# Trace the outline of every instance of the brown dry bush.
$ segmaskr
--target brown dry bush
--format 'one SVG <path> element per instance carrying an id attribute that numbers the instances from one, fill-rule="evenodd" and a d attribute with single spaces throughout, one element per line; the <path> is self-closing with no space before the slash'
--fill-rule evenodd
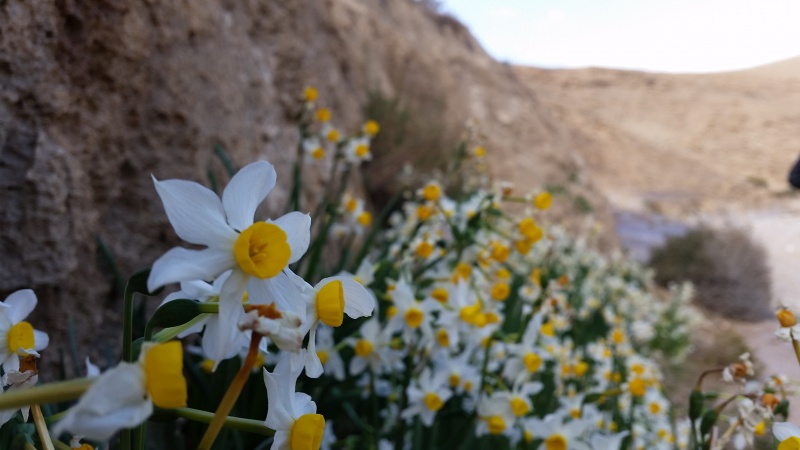
<path id="1" fill-rule="evenodd" d="M 699 227 L 684 235 L 669 238 L 663 246 L 654 250 L 651 255 L 649 265 L 655 269 L 657 282 L 665 286 L 672 282 L 691 281 L 697 288 L 696 303 L 709 311 L 740 320 L 753 321 L 763 320 L 771 316 L 771 280 L 764 249 L 754 241 L 745 230 L 732 228 L 718 229 Z"/>

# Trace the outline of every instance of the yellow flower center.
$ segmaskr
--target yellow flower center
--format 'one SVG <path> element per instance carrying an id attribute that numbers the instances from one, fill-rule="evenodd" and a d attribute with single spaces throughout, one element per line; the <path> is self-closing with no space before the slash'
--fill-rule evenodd
<path id="1" fill-rule="evenodd" d="M 581 377 L 587 373 L 589 367 L 588 363 L 584 362 L 581 361 L 576 364 L 575 369 L 575 374 L 577 377 Z"/>
<path id="2" fill-rule="evenodd" d="M 486 419 L 489 433 L 496 435 L 502 433 L 506 428 L 505 422 L 502 417 L 498 415 L 494 415 Z"/>
<path id="3" fill-rule="evenodd" d="M 779 322 L 782 327 L 791 327 L 797 324 L 797 320 L 793 313 L 789 310 L 785 308 L 781 308 L 776 314 L 777 318 Z"/>
<path id="4" fill-rule="evenodd" d="M 531 281 L 535 283 L 536 285 L 541 286 L 541 270 L 540 268 L 536 268 L 532 270 L 530 277 Z"/>
<path id="5" fill-rule="evenodd" d="M 520 417 L 526 415 L 530 410 L 530 408 L 526 402 L 520 398 L 514 396 L 510 402 L 512 411 L 516 417 Z"/>
<path id="6" fill-rule="evenodd" d="M 424 314 L 423 311 L 416 307 L 412 307 L 407 310 L 405 314 L 405 321 L 407 325 L 411 328 L 418 328 L 421 324 L 424 318 Z"/>
<path id="7" fill-rule="evenodd" d="M 329 356 L 328 352 L 323 350 L 318 350 L 316 353 L 320 361 L 323 365 L 327 363 Z"/>
<path id="8" fill-rule="evenodd" d="M 321 147 L 316 147 L 316 148 L 312 150 L 311 154 L 314 159 L 319 160 L 323 159 L 325 155 L 325 150 Z"/>
<path id="9" fill-rule="evenodd" d="M 10 352 L 15 353 L 25 354 L 24 350 L 29 349 L 33 349 L 35 344 L 34 334 L 34 330 L 31 324 L 25 321 L 21 321 L 11 327 L 7 334 L 7 338 L 8 348 Z"/>
<path id="10" fill-rule="evenodd" d="M 523 362 L 526 367 L 528 371 L 532 373 L 538 371 L 542 364 L 542 358 L 536 353 L 531 352 L 526 354 L 523 358 Z"/>
<path id="11" fill-rule="evenodd" d="M 643 374 L 645 370 L 645 366 L 640 363 L 636 363 L 631 366 L 631 371 L 636 374 L 638 375 L 642 375 Z"/>
<path id="12" fill-rule="evenodd" d="M 496 277 L 502 279 L 507 279 L 511 277 L 511 274 L 508 270 L 504 268 L 499 268 L 495 273 Z"/>
<path id="13" fill-rule="evenodd" d="M 462 307 L 459 312 L 459 318 L 467 323 L 474 323 L 476 315 L 480 313 L 481 308 L 480 304 L 474 304 L 476 305 Z"/>
<path id="14" fill-rule="evenodd" d="M 659 403 L 655 402 L 651 402 L 649 405 L 649 409 L 651 414 L 655 415 L 657 414 L 661 411 L 661 407 Z"/>
<path id="15" fill-rule="evenodd" d="M 417 246 L 415 251 L 417 255 L 421 258 L 428 258 L 432 254 L 434 249 L 433 245 L 426 241 L 421 241 Z"/>
<path id="16" fill-rule="evenodd" d="M 529 443 L 533 441 L 534 437 L 533 433 L 527 430 L 526 429 L 523 433 L 523 438 L 526 443 Z"/>
<path id="17" fill-rule="evenodd" d="M 353 198 L 349 198 L 345 203 L 345 207 L 348 212 L 352 213 L 356 210 L 358 206 L 358 202 L 357 200 Z"/>
<path id="18" fill-rule="evenodd" d="M 447 302 L 449 298 L 449 292 L 444 288 L 435 288 L 431 293 L 431 297 L 438 301 L 438 302 L 443 303 Z"/>
<path id="19" fill-rule="evenodd" d="M 466 263 L 459 263 L 456 267 L 454 272 L 453 281 L 457 283 L 458 279 L 468 280 L 471 274 L 472 270 L 472 266 Z"/>
<path id="20" fill-rule="evenodd" d="M 552 198 L 550 192 L 542 192 L 535 197 L 534 201 L 534 205 L 537 209 L 544 210 L 548 209 L 552 203 Z M 549 447 L 548 450 L 552 450 Z"/>
<path id="21" fill-rule="evenodd" d="M 765 432 L 765 422 L 761 421 L 754 427 L 754 431 L 755 435 L 759 436 L 763 436 Z"/>
<path id="22" fill-rule="evenodd" d="M 356 147 L 355 151 L 355 155 L 359 157 L 359 158 L 363 158 L 367 156 L 369 153 L 369 147 L 364 144 L 360 144 Z"/>
<path id="23" fill-rule="evenodd" d="M 472 381 L 468 380 L 464 382 L 463 388 L 466 392 L 470 392 L 472 390 L 473 386 L 473 385 Z"/>
<path id="24" fill-rule="evenodd" d="M 331 118 L 331 111 L 327 108 L 321 108 L 316 111 L 316 116 L 317 120 L 324 123 L 324 122 L 328 122 Z"/>
<path id="25" fill-rule="evenodd" d="M 491 248 L 491 257 L 500 263 L 505 262 L 508 257 L 510 253 L 509 247 L 499 243 L 495 243 Z"/>
<path id="26" fill-rule="evenodd" d="M 420 221 L 424 221 L 428 219 L 431 215 L 433 211 L 432 210 L 431 208 L 425 205 L 419 205 L 417 208 L 417 215 Z"/>
<path id="27" fill-rule="evenodd" d="M 427 184 L 423 189 L 422 195 L 426 200 L 430 201 L 434 201 L 438 200 L 441 196 L 441 189 L 438 184 Z"/>
<path id="28" fill-rule="evenodd" d="M 287 265 L 291 257 L 291 249 L 288 242 L 286 233 L 277 225 L 264 222 L 257 222 L 241 232 L 234 245 L 234 254 L 239 267 L 246 273 L 262 279 L 270 278 L 280 273 Z"/>
<path id="29" fill-rule="evenodd" d="M 460 375 L 456 373 L 451 373 L 449 377 L 449 383 L 451 387 L 456 387 L 459 385 L 460 381 Z"/>
<path id="30" fill-rule="evenodd" d="M 167 409 L 185 407 L 187 402 L 187 384 L 183 374 L 183 352 L 181 343 L 176 340 L 151 347 L 144 356 L 144 368 L 146 389 L 156 406 Z"/>
<path id="31" fill-rule="evenodd" d="M 355 352 L 357 356 L 364 358 L 371 354 L 373 350 L 373 345 L 369 340 L 361 339 L 356 342 L 355 348 Z"/>
<path id="32" fill-rule="evenodd" d="M 545 450 L 567 450 L 567 438 L 560 434 L 555 434 L 548 437 L 545 441 Z"/>
<path id="33" fill-rule="evenodd" d="M 430 392 L 425 395 L 424 400 L 424 404 L 429 410 L 436 411 L 440 410 L 443 406 L 443 402 L 441 398 L 435 393 Z"/>
<path id="34" fill-rule="evenodd" d="M 438 331 L 437 329 L 436 339 L 438 344 L 443 347 L 449 347 L 450 343 L 449 335 L 446 329 L 439 329 Z"/>
<path id="35" fill-rule="evenodd" d="M 329 130 L 326 136 L 326 139 L 331 142 L 337 142 L 339 139 L 339 134 L 338 130 L 334 129 L 330 129 L 332 130 Z"/>
<path id="36" fill-rule="evenodd" d="M 345 301 L 342 283 L 340 280 L 335 280 L 326 284 L 317 292 L 316 299 L 316 310 L 319 317 L 322 322 L 332 327 L 339 327 L 343 322 Z"/>
<path id="37" fill-rule="evenodd" d="M 800 450 L 800 438 L 796 436 L 790 436 L 790 437 L 780 442 L 777 450 Z"/>
<path id="38" fill-rule="evenodd" d="M 394 316 L 395 316 L 398 310 L 396 306 L 392 305 L 387 309 L 387 318 L 390 319 Z"/>
<path id="39" fill-rule="evenodd" d="M 491 295 L 494 300 L 499 301 L 504 301 L 509 296 L 510 292 L 510 288 L 508 284 L 503 282 L 499 282 L 494 284 L 491 290 Z"/>
<path id="40" fill-rule="evenodd" d="M 533 242 L 526 240 L 520 240 L 515 242 L 515 248 L 517 252 L 523 255 L 527 255 L 530 251 L 532 248 Z"/>
<path id="41" fill-rule="evenodd" d="M 555 332 L 554 325 L 550 322 L 543 324 L 540 328 L 540 332 L 544 335 L 550 337 L 551 337 L 555 336 Z"/>
<path id="42" fill-rule="evenodd" d="M 314 87 L 308 86 L 304 88 L 304 97 L 305 101 L 310 102 L 312 102 L 316 100 L 318 96 L 318 92 Z"/>
<path id="43" fill-rule="evenodd" d="M 289 447 L 292 450 L 317 450 L 320 448 L 325 426 L 325 421 L 323 416 L 319 414 L 305 414 L 296 420 L 292 427 L 290 432 Z"/>
<path id="44" fill-rule="evenodd" d="M 618 329 L 614 329 L 612 333 L 611 339 L 613 343 L 618 344 L 620 344 L 624 342 L 624 334 L 622 330 Z"/>
<path id="45" fill-rule="evenodd" d="M 89 444 L 85 443 L 84 443 L 79 447 L 71 449 L 74 450 L 94 450 L 94 447 Z"/>
<path id="46" fill-rule="evenodd" d="M 646 385 L 645 381 L 640 378 L 635 378 L 629 382 L 629 389 L 631 394 L 637 397 L 641 397 L 645 395 L 646 391 Z"/>
<path id="47" fill-rule="evenodd" d="M 380 126 L 379 126 L 378 122 L 377 122 L 373 120 L 368 120 L 364 125 L 363 129 L 366 135 L 373 136 L 377 135 L 380 130 Z"/>
<path id="48" fill-rule="evenodd" d="M 372 217 L 370 213 L 366 211 L 364 211 L 357 217 L 357 221 L 361 226 L 366 227 L 370 226 L 370 225 L 372 221 Z"/>
<path id="49" fill-rule="evenodd" d="M 519 222 L 518 227 L 519 232 L 527 237 L 530 237 L 531 233 L 538 227 L 534 219 L 528 217 L 524 218 Z"/>
<path id="50" fill-rule="evenodd" d="M 479 146 L 474 149 L 474 153 L 477 158 L 483 158 L 485 155 L 485 148 L 481 146 Z"/>
<path id="51" fill-rule="evenodd" d="M 573 419 L 577 419 L 576 420 L 581 418 L 582 414 L 581 410 L 578 408 L 572 408 L 570 411 L 570 415 Z"/>

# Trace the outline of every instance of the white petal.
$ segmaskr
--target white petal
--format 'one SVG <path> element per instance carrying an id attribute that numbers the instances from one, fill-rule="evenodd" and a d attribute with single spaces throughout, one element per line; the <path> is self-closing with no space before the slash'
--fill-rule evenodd
<path id="1" fill-rule="evenodd" d="M 15 292 L 8 296 L 4 302 L 5 305 L 8 306 L 8 318 L 15 324 L 23 320 L 33 311 L 37 304 L 37 299 L 35 293 L 29 289 L 24 289 Z"/>
<path id="2" fill-rule="evenodd" d="M 305 364 L 305 374 L 310 378 L 318 378 L 324 371 L 322 364 L 316 351 L 316 333 L 318 322 L 316 322 L 309 332 L 309 339 L 306 353 Z"/>
<path id="3" fill-rule="evenodd" d="M 37 330 L 34 330 L 34 350 L 40 351 L 46 348 L 49 344 L 49 335 L 45 332 Z"/>
<path id="4" fill-rule="evenodd" d="M 142 369 L 138 364 L 122 363 L 100 375 L 78 402 L 53 429 L 55 436 L 67 431 L 77 435 L 82 435 L 89 439 L 103 441 L 107 440 L 120 429 L 134 427 L 145 421 L 152 412 L 152 404 L 145 391 Z"/>
<path id="5" fill-rule="evenodd" d="M 200 250 L 191 250 L 179 247 L 175 247 L 157 259 L 153 265 L 148 281 L 148 290 L 153 291 L 169 283 L 203 279 L 211 279 L 223 272 L 232 268 L 236 264 L 232 250 L 226 251 L 211 248 Z"/>
<path id="6" fill-rule="evenodd" d="M 796 436 L 800 437 L 800 427 L 787 422 L 775 422 L 772 427 L 773 433 L 776 439 L 783 441 L 787 439 L 792 436 Z"/>
<path id="7" fill-rule="evenodd" d="M 293 397 L 294 411 L 298 418 L 303 415 L 316 413 L 316 404 L 308 394 L 300 392 L 295 392 Z"/>
<path id="8" fill-rule="evenodd" d="M 288 243 L 291 249 L 291 257 L 289 261 L 290 264 L 296 262 L 304 255 L 308 248 L 310 241 L 310 234 L 311 220 L 310 215 L 294 211 L 287 214 L 273 221 L 269 220 L 266 222 L 276 224 L 286 232 Z"/>
<path id="9" fill-rule="evenodd" d="M 225 220 L 225 213 L 219 199 L 215 193 L 197 183 L 184 180 L 172 180 L 158 181 L 153 177 L 154 184 L 164 206 L 167 216 L 177 235 L 187 242 L 212 247 L 225 246 L 236 239 L 237 234 Z"/>
<path id="10" fill-rule="evenodd" d="M 375 301 L 367 289 L 362 285 L 354 280 L 352 276 L 334 276 L 322 280 L 317 284 L 317 288 L 320 288 L 329 282 L 337 280 L 342 282 L 342 286 L 344 293 L 344 311 L 350 318 L 358 318 L 372 315 L 375 307 Z"/>
<path id="11" fill-rule="evenodd" d="M 291 378 L 291 361 L 287 353 L 281 353 L 281 358 L 271 373 L 264 369 L 264 379 L 267 391 L 268 406 L 265 424 L 267 427 L 277 431 L 290 429 L 293 424 L 295 419 L 293 408 L 292 396 L 295 391 L 296 385 L 296 377 Z"/>
<path id="12" fill-rule="evenodd" d="M 295 283 L 293 283 L 286 273 L 288 269 L 274 277 L 266 279 L 259 279 L 251 276 L 247 286 L 248 298 L 248 303 L 261 304 L 268 304 L 275 303 L 277 307 L 280 311 L 289 312 L 299 317 L 305 321 L 306 303 L 305 299 Z"/>
<path id="13" fill-rule="evenodd" d="M 239 270 L 235 270 L 226 281 L 221 290 L 219 304 L 218 325 L 216 345 L 212 358 L 215 362 L 214 369 L 216 369 L 217 365 L 230 354 L 233 346 L 237 345 L 239 336 L 242 332 L 238 327 L 239 320 L 244 313 L 242 306 L 242 299 L 244 294 L 248 276 Z"/>
<path id="14" fill-rule="evenodd" d="M 266 161 L 258 161 L 245 166 L 234 175 L 224 190 L 222 200 L 228 223 L 235 229 L 241 231 L 253 224 L 255 212 L 257 208 L 273 188 L 276 182 L 276 173 L 274 167 Z"/>
<path id="15" fill-rule="evenodd" d="M 2 366 L 5 373 L 8 373 L 12 371 L 19 371 L 20 366 L 19 363 L 20 363 L 18 354 L 16 352 L 10 353 L 3 363 Z"/>

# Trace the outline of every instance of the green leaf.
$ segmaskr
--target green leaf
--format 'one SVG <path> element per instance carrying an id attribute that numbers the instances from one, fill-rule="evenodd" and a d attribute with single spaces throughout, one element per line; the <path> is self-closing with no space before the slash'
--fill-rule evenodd
<path id="1" fill-rule="evenodd" d="M 153 329 L 157 327 L 162 328 L 172 327 L 182 325 L 192 320 L 201 313 L 199 302 L 195 300 L 183 299 L 177 299 L 166 303 L 159 307 L 147 324 L 145 330 L 145 339 L 148 340 L 152 337 Z"/>

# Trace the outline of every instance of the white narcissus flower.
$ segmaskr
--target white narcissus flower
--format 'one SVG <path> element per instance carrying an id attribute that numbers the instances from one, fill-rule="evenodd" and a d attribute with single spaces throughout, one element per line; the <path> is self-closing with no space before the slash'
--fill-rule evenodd
<path id="1" fill-rule="evenodd" d="M 452 396 L 452 391 L 445 386 L 448 379 L 448 373 L 443 371 L 432 372 L 429 368 L 425 368 L 420 375 L 419 379 L 412 382 L 407 389 L 407 393 L 409 405 L 401 414 L 402 418 L 410 420 L 418 416 L 424 425 L 430 427 L 433 423 L 436 414 Z"/>
<path id="2" fill-rule="evenodd" d="M 306 393 L 295 392 L 297 379 L 303 368 L 305 356 L 301 353 L 281 353 L 281 358 L 276 365 L 272 373 L 264 369 L 264 377 L 268 398 L 268 408 L 265 426 L 275 431 L 274 440 L 270 450 L 316 450 L 320 448 L 325 428 L 325 420 L 323 416 L 316 413 L 316 405 Z"/>
<path id="3" fill-rule="evenodd" d="M 22 389 L 27 389 L 35 386 L 38 380 L 38 374 L 34 364 L 32 368 L 25 367 L 26 370 L 21 372 L 17 370 L 6 372 L 3 376 L 3 384 L 11 386 L 5 392 L 15 391 Z M 18 409 L 21 413 L 24 421 L 28 420 L 30 406 L 24 406 L 17 409 L 4 410 L 0 411 L 0 426 L 6 423 L 15 415 Z M 29 356 L 30 360 L 38 357 L 38 354 Z"/>
<path id="4" fill-rule="evenodd" d="M 4 372 L 18 371 L 20 367 L 20 355 L 35 354 L 49 345 L 49 339 L 47 333 L 34 329 L 30 323 L 24 320 L 34 310 L 37 304 L 37 297 L 31 289 L 23 289 L 13 293 L 0 303 L 0 359 Z"/>
<path id="5" fill-rule="evenodd" d="M 276 174 L 273 166 L 264 160 L 246 166 L 234 175 L 225 189 L 221 199 L 212 191 L 194 182 L 178 180 L 153 181 L 169 219 L 178 236 L 189 243 L 208 247 L 199 251 L 178 247 L 171 249 L 154 263 L 148 281 L 148 289 L 153 290 L 170 283 L 198 280 L 213 280 L 228 270 L 233 270 L 220 289 L 218 337 L 212 359 L 217 363 L 230 354 L 240 332 L 237 325 L 243 313 L 241 300 L 247 291 L 251 302 L 275 302 L 279 310 L 290 309 L 291 303 L 299 301 L 295 296 L 296 290 L 286 274 L 289 264 L 296 262 L 307 250 L 310 239 L 310 215 L 292 211 L 274 221 L 253 221 L 256 209 L 275 185 Z"/>
<path id="6" fill-rule="evenodd" d="M 183 356 L 181 343 L 176 340 L 167 343 L 143 346 L 139 361 L 135 363 L 123 362 L 98 376 L 95 381 L 75 405 L 53 429 L 55 436 L 67 431 L 94 440 L 106 441 L 120 429 L 134 427 L 145 421 L 152 413 L 154 404 L 162 408 L 177 408 L 186 406 L 187 394 L 187 387 L 183 372 Z"/>
<path id="7" fill-rule="evenodd" d="M 347 275 L 341 275 L 323 279 L 313 287 L 299 276 L 290 276 L 305 299 L 307 323 L 309 330 L 308 350 L 306 354 L 306 375 L 312 378 L 318 378 L 323 372 L 323 367 L 316 350 L 316 330 L 320 323 L 333 327 L 342 325 L 345 314 L 353 319 L 363 317 L 370 316 L 375 308 L 375 302 L 368 290 L 351 276 Z"/>

